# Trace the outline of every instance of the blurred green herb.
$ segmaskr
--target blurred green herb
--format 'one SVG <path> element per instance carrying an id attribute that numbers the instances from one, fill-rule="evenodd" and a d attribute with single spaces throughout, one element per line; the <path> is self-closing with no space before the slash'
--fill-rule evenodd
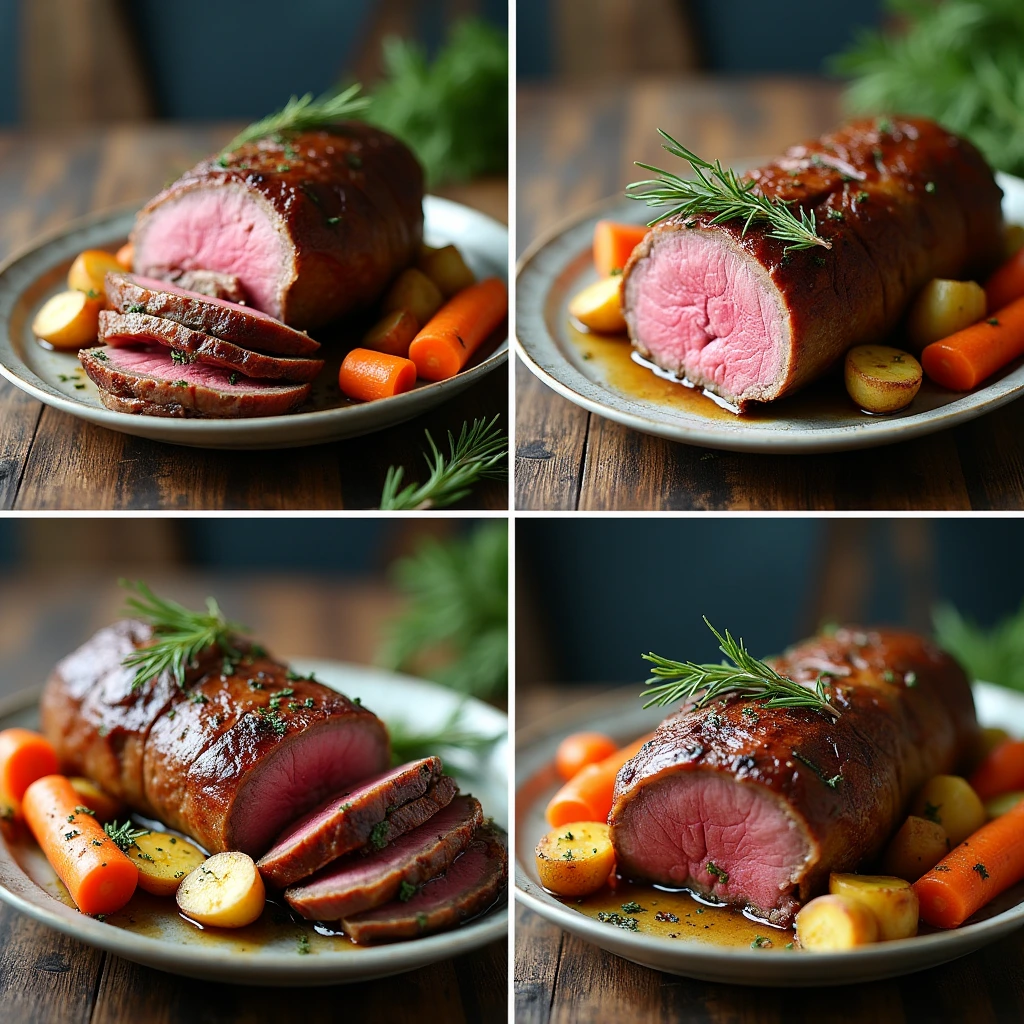
<path id="1" fill-rule="evenodd" d="M 897 20 L 893 31 L 863 32 L 854 47 L 830 62 L 833 71 L 854 77 L 845 98 L 850 109 L 857 112 L 919 114 L 934 118 L 953 131 L 969 137 L 996 168 L 1015 174 L 1024 173 L 1024 5 L 1018 0 L 887 0 L 887 7 Z"/>
<path id="2" fill-rule="evenodd" d="M 507 692 L 507 583 L 507 525 L 503 519 L 480 524 L 469 536 L 455 538 L 442 543 L 428 538 L 412 556 L 399 560 L 392 569 L 395 582 L 409 600 L 406 610 L 391 625 L 377 659 L 391 669 L 423 675 L 456 690 L 478 697 L 501 697 Z"/>
<path id="3" fill-rule="evenodd" d="M 934 610 L 933 616 L 936 638 L 941 647 L 958 659 L 971 678 L 1024 691 L 1024 603 L 1016 613 L 1003 619 L 989 630 L 964 617 L 952 605 L 942 605 Z"/>
<path id="4" fill-rule="evenodd" d="M 460 703 L 446 721 L 434 730 L 417 730 L 404 720 L 389 720 L 387 724 L 391 742 L 393 763 L 397 765 L 425 757 L 444 754 L 454 750 L 466 751 L 479 756 L 487 754 L 495 744 L 505 737 L 505 733 L 486 736 L 465 728 L 462 724 L 464 706 Z"/>

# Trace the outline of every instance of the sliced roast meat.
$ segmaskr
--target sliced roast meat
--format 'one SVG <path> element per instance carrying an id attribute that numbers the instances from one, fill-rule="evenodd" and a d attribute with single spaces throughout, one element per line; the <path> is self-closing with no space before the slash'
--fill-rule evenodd
<path id="1" fill-rule="evenodd" d="M 440 776 L 428 789 L 422 797 L 408 802 L 396 808 L 389 814 L 374 835 L 370 846 L 383 846 L 424 823 L 440 810 L 448 805 L 457 794 L 458 786 L 450 776 Z"/>
<path id="2" fill-rule="evenodd" d="M 609 823 L 621 875 L 674 888 L 688 887 L 713 899 L 741 907 L 778 925 L 788 925 L 801 903 L 826 888 L 830 872 L 854 871 L 877 854 L 894 830 L 916 790 L 932 776 L 953 771 L 974 753 L 979 734 L 969 681 L 953 659 L 923 638 L 895 631 L 841 629 L 833 636 L 810 639 L 770 663 L 781 675 L 810 687 L 823 677 L 838 717 L 808 708 L 766 708 L 752 699 L 730 694 L 702 708 L 688 708 L 669 716 L 637 755 L 618 772 Z"/>
<path id="3" fill-rule="evenodd" d="M 493 828 L 486 825 L 479 830 L 466 850 L 456 858 L 445 874 L 425 883 L 405 900 L 400 899 L 359 915 L 342 919 L 342 927 L 346 934 L 358 944 L 369 944 L 408 939 L 451 928 L 481 913 L 494 903 L 507 880 L 507 852 L 501 838 Z"/>
<path id="4" fill-rule="evenodd" d="M 402 804 L 422 797 L 433 782 L 441 776 L 442 764 L 438 757 L 430 757 L 407 763 L 364 780 L 347 790 L 336 794 L 285 830 L 258 864 L 262 876 L 276 887 L 283 888 L 308 876 L 342 855 L 370 844 L 379 850 L 389 841 L 384 837 L 390 813 Z"/>
<path id="5" fill-rule="evenodd" d="M 177 364 L 168 349 L 124 349 L 104 346 L 79 351 L 79 359 L 87 374 L 101 390 L 119 399 L 143 403 L 137 412 L 148 413 L 152 405 L 172 409 L 171 415 L 191 415 L 214 418 L 242 418 L 278 415 L 296 410 L 310 394 L 310 384 L 281 384 L 255 380 L 221 368 L 197 363 Z"/>
<path id="6" fill-rule="evenodd" d="M 202 269 L 237 276 L 252 306 L 297 328 L 312 328 L 374 303 L 395 275 L 416 257 L 422 238 L 423 172 L 409 148 L 387 133 L 361 122 L 347 122 L 322 130 L 267 137 L 202 161 L 149 202 L 139 214 L 132 232 L 135 268 L 140 274 L 160 278 L 179 270 Z"/>
<path id="7" fill-rule="evenodd" d="M 210 297 L 245 305 L 246 298 L 237 275 L 219 273 L 211 271 L 195 269 L 191 270 L 172 272 L 170 280 L 180 288 Z"/>
<path id="8" fill-rule="evenodd" d="M 478 801 L 469 795 L 457 797 L 424 824 L 401 836 L 382 850 L 368 855 L 352 854 L 329 866 L 301 885 L 288 888 L 284 894 L 290 906 L 306 919 L 330 921 L 352 916 L 381 905 L 399 896 L 402 885 L 416 886 L 445 871 L 469 844 L 477 827 L 482 823 L 482 811 Z"/>
<path id="9" fill-rule="evenodd" d="M 108 302 L 117 312 L 140 312 L 170 320 L 196 331 L 226 340 L 254 350 L 283 355 L 311 355 L 319 349 L 319 343 L 306 335 L 255 309 L 228 301 L 189 291 L 180 286 L 164 281 L 132 274 L 111 272 L 105 276 L 105 290 Z"/>
<path id="10" fill-rule="evenodd" d="M 136 810 L 190 836 L 211 852 L 238 850 L 259 857 L 288 822 L 356 780 L 381 772 L 390 759 L 386 727 L 369 710 L 315 681 L 295 677 L 284 665 L 237 640 L 240 657 L 210 647 L 187 672 L 183 689 L 162 675 L 133 690 L 133 672 L 123 667 L 125 656 L 153 641 L 150 627 L 130 620 L 104 630 L 59 664 L 47 684 L 41 703 L 42 728 L 69 774 L 86 775 Z"/>
<path id="11" fill-rule="evenodd" d="M 122 314 L 106 310 L 100 313 L 99 322 L 100 340 L 113 347 L 132 347 L 162 345 L 172 350 L 172 360 L 178 364 L 199 363 L 236 372 L 250 378 L 295 382 L 311 382 L 324 367 L 323 360 L 268 355 L 238 346 L 234 343 L 192 330 L 171 320 L 136 312 Z"/>
<path id="12" fill-rule="evenodd" d="M 623 273 L 623 311 L 635 349 L 659 367 L 719 395 L 739 407 L 778 399 L 817 378 L 853 345 L 882 341 L 893 331 L 920 289 L 932 278 L 979 279 L 1000 259 L 1002 231 L 1001 192 L 991 169 L 973 145 L 926 119 L 895 118 L 853 122 L 829 136 L 791 148 L 786 155 L 744 176 L 760 193 L 815 217 L 817 233 L 827 244 L 786 252 L 787 242 L 771 237 L 772 227 L 755 223 L 744 233 L 743 217 L 714 224 L 714 214 L 674 216 L 656 225 L 636 248 Z"/>

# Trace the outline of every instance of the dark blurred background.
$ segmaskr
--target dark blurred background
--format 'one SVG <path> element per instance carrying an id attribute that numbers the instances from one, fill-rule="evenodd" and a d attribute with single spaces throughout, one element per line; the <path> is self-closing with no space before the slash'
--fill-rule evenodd
<path id="1" fill-rule="evenodd" d="M 777 652 L 830 621 L 896 625 L 931 633 L 933 608 L 942 603 L 952 603 L 963 615 L 987 626 L 1017 611 L 1024 596 L 1024 521 L 1017 519 L 827 519 L 701 518 L 519 520 L 517 524 L 516 688 L 536 684 L 581 684 L 640 683 L 647 675 L 641 653 L 651 651 L 676 660 L 720 661 L 716 643 L 701 619 L 704 614 L 718 628 L 742 636 L 757 657 Z"/>

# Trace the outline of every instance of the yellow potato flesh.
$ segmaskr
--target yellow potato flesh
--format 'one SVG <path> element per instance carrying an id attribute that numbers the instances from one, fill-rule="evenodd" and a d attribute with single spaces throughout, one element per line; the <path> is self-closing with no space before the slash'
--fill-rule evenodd
<path id="1" fill-rule="evenodd" d="M 848 898 L 865 906 L 874 916 L 878 925 L 878 936 L 880 940 L 888 940 L 906 938 L 917 934 L 919 914 L 919 899 L 907 880 L 890 876 L 868 876 L 832 873 L 830 877 L 830 893 Z"/>
<path id="2" fill-rule="evenodd" d="M 449 245 L 438 249 L 432 249 L 426 253 L 422 253 L 417 264 L 418 268 L 430 278 L 439 288 L 446 300 L 474 283 L 475 277 L 465 262 L 461 254 L 455 246 Z"/>
<path id="3" fill-rule="evenodd" d="M 875 942 L 878 937 L 878 924 L 873 914 L 861 903 L 839 895 L 830 894 L 815 898 L 805 905 L 798 913 L 795 920 L 796 930 L 800 945 L 803 949 L 827 952 L 847 950 Z"/>
<path id="4" fill-rule="evenodd" d="M 186 876 L 206 860 L 205 853 L 185 839 L 162 832 L 152 832 L 138 838 L 133 846 L 127 851 L 127 856 L 137 865 L 139 872 L 138 885 L 146 891 L 159 896 L 173 895 Z"/>
<path id="5" fill-rule="evenodd" d="M 569 305 L 569 313 L 590 330 L 604 334 L 620 334 L 626 332 L 626 324 L 622 313 L 620 295 L 621 276 L 615 275 L 603 279 L 585 288 L 573 298 Z"/>
<path id="6" fill-rule="evenodd" d="M 943 279 L 933 279 L 919 293 L 912 306 L 907 318 L 907 335 L 917 351 L 929 345 L 985 318 L 987 306 L 985 291 L 975 281 L 959 281 Z"/>
<path id="7" fill-rule="evenodd" d="M 104 305 L 103 297 L 91 298 L 84 292 L 72 290 L 60 293 L 49 299 L 38 312 L 32 324 L 32 331 L 40 339 L 59 349 L 78 349 L 96 342 L 98 333 L 98 316 Z"/>
<path id="8" fill-rule="evenodd" d="M 1001 816 L 1011 810 L 1024 799 L 1024 791 L 1015 791 L 1002 794 L 989 800 L 985 805 L 986 814 L 989 818 L 993 818 Z"/>
<path id="9" fill-rule="evenodd" d="M 435 283 L 421 271 L 414 268 L 408 268 L 400 274 L 386 293 L 382 306 L 382 312 L 389 313 L 399 310 L 407 310 L 422 329 L 440 308 L 444 301 L 444 297 Z"/>
<path id="10" fill-rule="evenodd" d="M 88 250 L 78 254 L 69 271 L 67 282 L 69 289 L 95 293 L 98 297 L 105 294 L 104 276 L 109 272 L 123 272 L 124 269 L 113 254 L 100 250 Z"/>
<path id="11" fill-rule="evenodd" d="M 1005 246 L 1004 255 L 1007 260 L 1014 255 L 1022 248 L 1024 248 L 1024 226 L 1012 223 L 1005 226 L 1004 233 L 1004 238 Z"/>
<path id="12" fill-rule="evenodd" d="M 983 754 L 987 754 L 1007 740 L 1011 738 L 1009 733 L 1005 729 L 997 727 L 986 727 L 981 730 L 981 749 Z"/>
<path id="13" fill-rule="evenodd" d="M 196 868 L 181 881 L 176 897 L 179 908 L 188 917 L 204 925 L 228 928 L 242 927 L 255 921 L 261 915 L 265 902 L 265 891 L 263 882 L 252 859 L 241 852 L 227 852 L 214 855 Z"/>
<path id="14" fill-rule="evenodd" d="M 406 310 L 397 310 L 385 315 L 364 337 L 362 341 L 363 347 L 403 358 L 408 358 L 409 347 L 420 327 L 413 315 Z"/>
<path id="15" fill-rule="evenodd" d="M 926 819 L 911 814 L 905 821 L 888 846 L 882 860 L 882 869 L 889 875 L 904 879 L 912 883 L 916 881 L 945 857 L 952 847 L 948 837 L 942 826 Z"/>
<path id="16" fill-rule="evenodd" d="M 596 822 L 573 822 L 555 829 L 543 836 L 536 848 L 536 862 L 539 878 L 544 887 L 561 896 L 574 897 L 583 896 L 595 892 L 606 884 L 614 868 L 615 858 L 608 825 Z"/>
<path id="17" fill-rule="evenodd" d="M 123 803 L 104 791 L 89 779 L 82 777 L 73 777 L 69 779 L 72 787 L 80 797 L 82 805 L 93 811 L 97 820 L 102 823 L 115 820 L 119 817 L 123 809 Z"/>
<path id="18" fill-rule="evenodd" d="M 868 412 L 889 413 L 897 411 L 909 405 L 921 387 L 923 373 L 920 363 L 909 353 L 888 346 L 866 345 L 853 348 L 847 353 L 845 364 L 845 380 L 847 392 L 856 404 Z"/>
<path id="19" fill-rule="evenodd" d="M 918 794 L 911 808 L 912 814 L 925 818 L 942 826 L 952 845 L 956 846 L 980 828 L 988 818 L 981 800 L 966 780 L 956 776 L 940 775 L 932 778 Z"/>

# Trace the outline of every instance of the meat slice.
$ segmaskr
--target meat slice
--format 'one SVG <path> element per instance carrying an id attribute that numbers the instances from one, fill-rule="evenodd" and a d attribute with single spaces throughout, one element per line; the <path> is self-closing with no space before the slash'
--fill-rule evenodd
<path id="1" fill-rule="evenodd" d="M 185 289 L 181 286 L 164 281 L 132 274 L 111 272 L 105 276 L 105 290 L 108 302 L 118 313 L 139 312 L 171 320 L 193 330 L 229 341 L 250 349 L 281 355 L 311 355 L 321 347 L 315 340 L 256 309 Z"/>
<path id="2" fill-rule="evenodd" d="M 480 802 L 468 795 L 457 797 L 424 824 L 401 836 L 382 850 L 367 855 L 353 854 L 328 867 L 302 885 L 288 888 L 283 895 L 290 906 L 306 919 L 329 921 L 349 917 L 388 902 L 400 895 L 402 884 L 416 886 L 447 870 L 454 860 L 469 844 L 477 827 L 483 822 Z"/>
<path id="3" fill-rule="evenodd" d="M 390 760 L 387 730 L 375 715 L 346 697 L 310 679 L 296 678 L 286 666 L 236 640 L 241 656 L 226 656 L 218 647 L 208 648 L 188 671 L 183 689 L 163 675 L 133 690 L 133 673 L 123 667 L 124 657 L 153 639 L 149 626 L 131 620 L 102 631 L 58 665 L 47 684 L 41 703 L 42 727 L 68 773 L 86 775 L 139 812 L 187 834 L 211 852 L 238 850 L 259 857 L 288 822 L 360 778 L 381 772 Z"/>
<path id="4" fill-rule="evenodd" d="M 87 374 L 101 390 L 101 400 L 109 395 L 132 404 L 131 412 L 150 413 L 153 406 L 161 407 L 161 414 L 221 418 L 244 418 L 285 414 L 298 408 L 310 394 L 310 384 L 281 384 L 254 380 L 221 368 L 197 363 L 183 364 L 175 363 L 168 349 L 121 349 L 107 346 L 80 350 L 79 359 Z"/>
<path id="5" fill-rule="evenodd" d="M 371 944 L 412 938 L 453 927 L 483 912 L 495 902 L 507 879 L 507 852 L 501 838 L 491 826 L 483 825 L 464 852 L 457 857 L 445 874 L 424 884 L 404 902 L 400 899 L 359 915 L 342 919 L 342 927 L 346 934 L 358 944 Z"/>
<path id="6" fill-rule="evenodd" d="M 195 293 L 244 305 L 247 298 L 236 275 L 226 274 L 197 269 L 172 272 L 171 281 L 179 287 Z"/>
<path id="7" fill-rule="evenodd" d="M 438 757 L 430 757 L 407 763 L 361 781 L 354 787 L 336 794 L 285 830 L 257 865 L 265 880 L 281 889 L 308 876 L 342 855 L 370 844 L 377 849 L 383 848 L 389 840 L 384 836 L 391 813 L 401 805 L 421 797 L 441 774 L 442 764 Z"/>
<path id="8" fill-rule="evenodd" d="M 853 122 L 833 134 L 790 149 L 786 155 L 746 175 L 760 193 L 815 216 L 818 234 L 830 245 L 785 252 L 788 243 L 770 236 L 772 227 L 755 223 L 744 235 L 742 218 L 715 224 L 713 214 L 670 217 L 653 228 L 635 250 L 623 273 L 622 300 L 629 333 L 635 350 L 661 368 L 713 392 L 742 409 L 751 403 L 774 401 L 820 376 L 853 345 L 882 341 L 893 331 L 920 289 L 932 278 L 980 279 L 1000 258 L 1002 230 L 1001 191 L 978 149 L 927 119 L 894 118 Z"/>
<path id="9" fill-rule="evenodd" d="M 99 313 L 99 339 L 112 347 L 132 347 L 162 345 L 172 350 L 172 360 L 178 364 L 199 363 L 239 373 L 249 378 L 296 382 L 312 381 L 324 367 L 324 360 L 316 359 L 272 356 L 241 347 L 233 343 L 189 329 L 171 320 L 136 312 L 121 314 L 106 310 Z"/>
<path id="10" fill-rule="evenodd" d="M 452 801 L 458 791 L 458 786 L 450 776 L 441 776 L 430 786 L 422 797 L 409 801 L 393 810 L 386 818 L 375 837 L 376 845 L 385 845 L 407 832 L 421 825 Z"/>
<path id="11" fill-rule="evenodd" d="M 788 925 L 801 903 L 824 889 L 830 872 L 854 871 L 879 852 L 904 814 L 916 790 L 931 776 L 952 771 L 975 751 L 978 729 L 969 682 L 955 661 L 923 638 L 895 631 L 850 629 L 800 644 L 772 663 L 783 676 L 810 685 L 823 676 L 839 717 L 805 708 L 769 708 L 733 694 L 700 709 L 690 707 L 667 717 L 647 744 L 618 774 L 609 821 L 619 872 L 625 877 L 693 891 L 721 902 L 737 905 L 777 925 Z"/>
<path id="12" fill-rule="evenodd" d="M 176 271 L 199 269 L 237 276 L 252 306 L 298 329 L 313 328 L 374 303 L 397 273 L 415 259 L 422 239 L 423 172 L 409 149 L 395 138 L 363 122 L 346 122 L 323 130 L 271 136 L 202 161 L 154 198 L 139 212 L 132 234 L 135 268 L 140 274 L 161 279 Z"/>

